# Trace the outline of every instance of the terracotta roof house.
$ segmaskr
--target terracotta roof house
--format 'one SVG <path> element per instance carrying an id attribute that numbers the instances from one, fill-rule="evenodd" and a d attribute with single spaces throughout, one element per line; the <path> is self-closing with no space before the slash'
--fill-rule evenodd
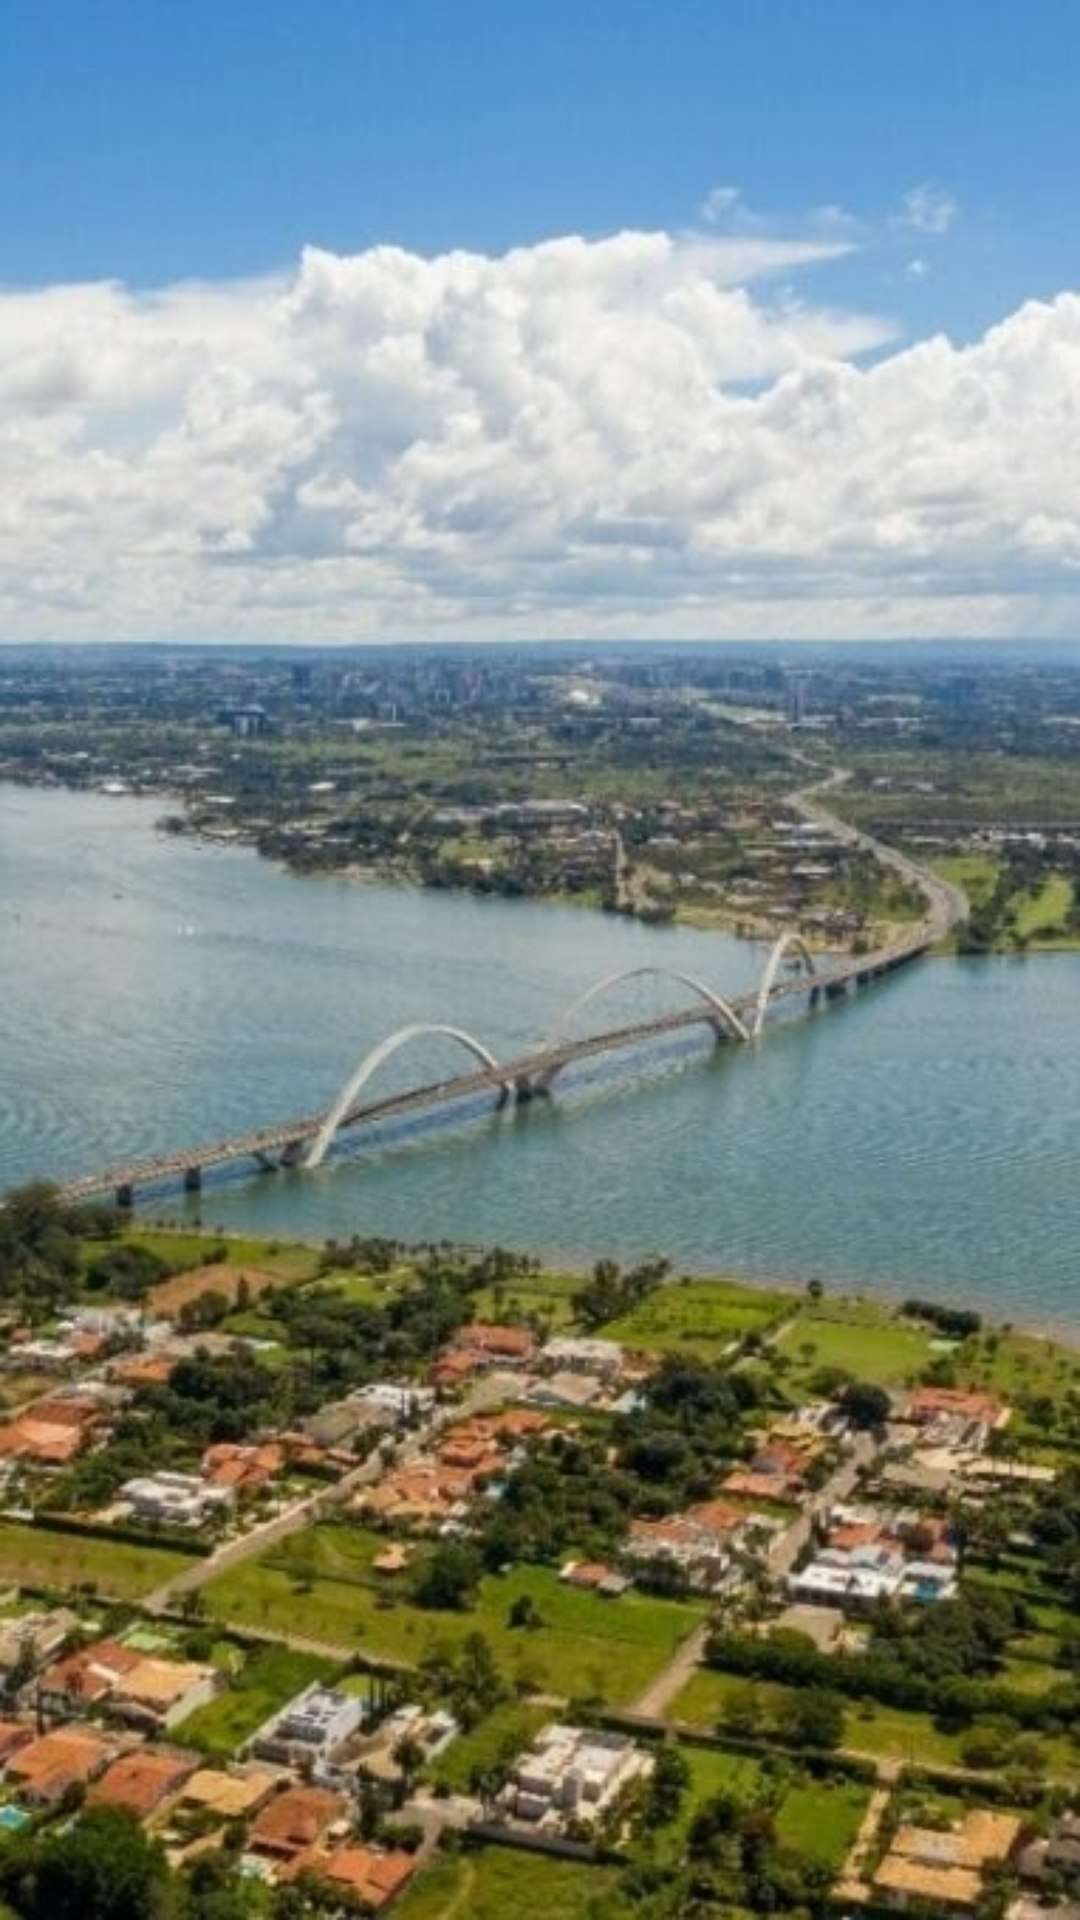
<path id="1" fill-rule="evenodd" d="M 10 1757 L 29 1742 L 34 1736 L 34 1725 L 15 1720 L 0 1720 L 0 1769 L 5 1767 Z"/>
<path id="2" fill-rule="evenodd" d="M 1023 1827 L 1018 1816 L 985 1809 L 969 1810 L 960 1824 L 943 1831 L 909 1825 L 901 1825 L 873 1878 L 873 1890 L 886 1904 L 903 1909 L 915 1902 L 929 1902 L 942 1914 L 973 1912 L 983 1893 L 983 1869 L 1007 1862 L 1014 1851 Z"/>
<path id="3" fill-rule="evenodd" d="M 212 1485 L 232 1488 L 238 1492 L 257 1492 L 282 1470 L 285 1456 L 282 1446 L 272 1442 L 259 1445 L 220 1443 L 207 1448 L 201 1460 L 201 1475 Z"/>
<path id="4" fill-rule="evenodd" d="M 110 1368 L 110 1377 L 119 1384 L 135 1389 L 146 1387 L 167 1385 L 177 1364 L 176 1356 L 160 1353 L 141 1353 L 119 1360 Z"/>
<path id="5" fill-rule="evenodd" d="M 103 1738 L 80 1729 L 65 1728 L 52 1731 L 22 1747 L 7 1764 L 7 1779 L 20 1790 L 24 1798 L 37 1804 L 50 1805 L 58 1801 L 69 1787 L 76 1784 L 88 1784 L 107 1765 L 112 1749 Z"/>
<path id="6" fill-rule="evenodd" d="M 123 1676 L 139 1666 L 144 1656 L 116 1641 L 102 1640 L 74 1651 L 45 1669 L 40 1680 L 42 1703 L 52 1711 L 69 1712 L 74 1708 L 95 1706 L 110 1696 Z"/>
<path id="7" fill-rule="evenodd" d="M 150 1816 L 177 1790 L 196 1765 L 195 1756 L 141 1747 L 120 1755 L 92 1785 L 87 1794 L 87 1804 L 104 1804 L 125 1808 L 141 1820 Z"/>
<path id="8" fill-rule="evenodd" d="M 352 1893 L 368 1908 L 375 1912 L 381 1911 L 400 1893 L 416 1871 L 417 1863 L 415 1855 L 400 1849 L 383 1851 L 363 1846 L 344 1846 L 332 1852 L 300 1863 L 300 1871 L 312 1871 L 338 1889 Z"/>
<path id="9" fill-rule="evenodd" d="M 346 1811 L 346 1802 L 343 1796 L 331 1790 L 317 1787 L 296 1786 L 289 1788 L 269 1801 L 257 1815 L 249 1831 L 248 1851 L 271 1856 L 282 1863 L 288 1863 L 298 1855 L 315 1847 L 332 1824 L 343 1817 Z"/>
<path id="10" fill-rule="evenodd" d="M 943 1418 L 956 1418 L 995 1428 L 1006 1423 L 1010 1410 L 993 1395 L 986 1392 L 931 1386 L 919 1386 L 909 1396 L 903 1408 L 903 1419 L 922 1425 Z"/>
<path id="11" fill-rule="evenodd" d="M 476 1350 L 454 1348 L 445 1352 L 436 1359 L 429 1370 L 428 1378 L 432 1385 L 447 1388 L 461 1386 L 477 1372 L 482 1364 L 482 1355 Z"/>
<path id="12" fill-rule="evenodd" d="M 187 1779 L 182 1788 L 180 1799 L 184 1807 L 205 1809 L 227 1819 L 250 1817 L 267 1800 L 278 1784 L 279 1776 L 271 1772 L 254 1769 L 244 1770 L 200 1768 Z"/>
<path id="13" fill-rule="evenodd" d="M 218 1671 L 209 1663 L 180 1661 L 154 1657 L 140 1657 L 136 1665 L 120 1677 L 111 1695 L 110 1708 L 117 1717 L 153 1729 L 168 1728 L 213 1698 L 219 1683 Z"/>
<path id="14" fill-rule="evenodd" d="M 536 1338 L 528 1329 L 517 1326 L 472 1321 L 459 1329 L 455 1343 L 460 1348 L 477 1351 L 488 1357 L 509 1364 L 519 1364 L 531 1359 L 539 1347 Z"/>

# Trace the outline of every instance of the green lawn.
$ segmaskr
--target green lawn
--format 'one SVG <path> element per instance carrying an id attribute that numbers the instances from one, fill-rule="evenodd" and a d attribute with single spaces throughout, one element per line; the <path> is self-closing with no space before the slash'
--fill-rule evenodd
<path id="1" fill-rule="evenodd" d="M 801 1381 L 822 1367 L 841 1367 L 859 1379 L 890 1387 L 898 1386 L 922 1371 L 932 1357 L 931 1332 L 895 1319 L 886 1305 L 869 1301 L 825 1298 L 819 1302 L 804 1301 L 777 1341 L 777 1350 L 794 1362 L 792 1379 Z"/>
<path id="2" fill-rule="evenodd" d="M 471 1729 L 458 1736 L 433 1768 L 433 1779 L 456 1791 L 468 1792 L 474 1769 L 487 1769 L 524 1749 L 540 1729 L 554 1718 L 552 1707 L 512 1699 L 503 1703 Z"/>
<path id="3" fill-rule="evenodd" d="M 328 1681 L 337 1670 L 332 1662 L 282 1647 L 267 1647 L 250 1652 L 228 1689 L 187 1717 L 175 1730 L 178 1740 L 218 1760 L 230 1757 L 270 1715 L 314 1681 Z"/>
<path id="4" fill-rule="evenodd" d="M 835 1870 L 842 1864 L 856 1836 L 870 1797 L 870 1788 L 860 1782 L 837 1780 L 812 1781 L 792 1787 L 784 1797 L 777 1814 L 777 1834 L 782 1843 Z"/>
<path id="5" fill-rule="evenodd" d="M 1057 937 L 1065 932 L 1065 922 L 1073 905 L 1073 883 L 1065 874 L 1050 874 L 1037 893 L 1019 895 L 1016 900 L 1016 928 L 1018 936 L 1037 943 L 1041 939 L 1049 937 L 1053 944 L 1057 944 Z"/>
<path id="6" fill-rule="evenodd" d="M 206 1263 L 215 1249 L 225 1245 L 225 1259 L 230 1265 L 255 1267 L 278 1275 L 284 1280 L 304 1280 L 313 1276 L 319 1263 L 319 1250 L 314 1247 L 247 1236 L 227 1236 L 210 1231 L 196 1232 L 133 1225 L 125 1230 L 123 1237 L 126 1242 L 143 1247 L 159 1256 L 174 1270 L 185 1270 Z M 86 1243 L 85 1251 L 89 1259 L 100 1257 L 101 1242 Z"/>
<path id="7" fill-rule="evenodd" d="M 251 1562 L 225 1573 L 204 1590 L 214 1617 L 271 1631 L 300 1634 L 333 1646 L 415 1666 L 435 1643 L 454 1644 L 476 1629 L 485 1633 L 505 1673 L 565 1697 L 596 1691 L 613 1704 L 625 1704 L 641 1692 L 703 1615 L 699 1606 L 653 1599 L 632 1592 L 613 1602 L 562 1585 L 552 1569 L 520 1566 L 504 1576 L 487 1576 L 481 1583 L 473 1609 L 461 1613 L 419 1610 L 406 1599 L 387 1596 L 361 1579 L 316 1577 L 300 1582 L 278 1566 Z M 527 1594 L 534 1600 L 544 1623 L 539 1629 L 511 1629 L 506 1620 L 515 1599 Z"/>
<path id="8" fill-rule="evenodd" d="M 703 1806 L 722 1792 L 732 1793 L 749 1804 L 761 1781 L 761 1766 L 754 1757 L 721 1749 L 713 1749 L 684 1745 L 682 1751 L 690 1771 L 690 1782 L 677 1818 L 655 1833 L 655 1857 L 662 1863 L 676 1864 L 684 1853 L 689 1830 L 696 1815 Z"/>
<path id="9" fill-rule="evenodd" d="M 510 1280 L 501 1289 L 483 1288 L 473 1298 L 473 1308 L 476 1319 L 498 1319 L 506 1315 L 516 1320 L 535 1314 L 545 1321 L 553 1332 L 562 1331 L 573 1324 L 572 1296 L 584 1285 L 583 1275 L 557 1271 L 546 1272 Z"/>
<path id="10" fill-rule="evenodd" d="M 652 1294 L 632 1313 L 610 1323 L 603 1329 L 604 1335 L 636 1348 L 694 1353 L 713 1359 L 732 1341 L 749 1332 L 762 1332 L 793 1308 L 794 1296 L 750 1287 L 734 1281 L 720 1279 L 669 1282 Z"/>
<path id="11" fill-rule="evenodd" d="M 960 1738 L 939 1733 L 928 1716 L 861 1702 L 847 1706 L 844 1746 L 870 1755 L 959 1765 Z M 742 1693 L 748 1684 L 742 1677 L 699 1667 L 668 1710 L 671 1719 L 712 1731 L 721 1723 L 725 1703 L 733 1692 Z M 773 1718 L 791 1696 L 793 1689 L 771 1683 L 758 1683 L 757 1692 L 764 1715 L 763 1732 L 768 1735 Z"/>
<path id="12" fill-rule="evenodd" d="M 617 1876 L 615 1870 L 553 1859 L 496 1846 L 492 1846 L 438 1859 L 424 1871 L 394 1906 L 395 1920 L 508 1920 L 589 1920 L 591 1904 L 613 1891 Z"/>
<path id="13" fill-rule="evenodd" d="M 138 1599 L 191 1564 L 189 1556 L 163 1548 L 139 1546 L 10 1522 L 0 1522 L 0 1582 L 9 1581 L 34 1587 L 64 1589 L 94 1583 L 102 1595 L 118 1599 Z"/>

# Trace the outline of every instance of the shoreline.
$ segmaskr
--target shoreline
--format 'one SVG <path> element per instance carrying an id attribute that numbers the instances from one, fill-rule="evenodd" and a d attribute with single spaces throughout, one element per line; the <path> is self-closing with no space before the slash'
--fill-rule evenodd
<path id="1" fill-rule="evenodd" d="M 737 1286 L 751 1292 L 787 1295 L 794 1303 L 806 1299 L 810 1285 L 819 1280 L 824 1290 L 822 1300 L 880 1305 L 899 1315 L 905 1299 L 915 1297 L 907 1287 L 901 1288 L 887 1281 L 844 1284 L 815 1274 L 800 1282 L 788 1278 L 747 1274 L 734 1270 L 683 1268 L 673 1273 L 661 1284 L 676 1287 L 685 1279 L 697 1283 Z M 326 1239 L 296 1234 L 270 1236 L 236 1229 L 207 1229 L 165 1220 L 144 1223 L 145 1231 L 202 1237 L 210 1243 L 259 1242 L 320 1252 L 326 1249 Z M 1043 1320 L 1016 1319 L 975 1308 L 981 1315 L 984 1330 L 1009 1330 L 1015 1335 L 1080 1352 L 1080 1321 L 1074 1324 Z M 586 1277 L 597 1260 L 610 1256 L 601 1251 L 549 1255 L 536 1247 L 507 1246 L 508 1252 L 534 1255 L 544 1263 L 540 1270 Z M 930 1287 L 918 1297 L 946 1306 L 971 1304 L 935 1287 Z M 452 1244 L 460 1251 L 476 1256 L 489 1250 L 483 1243 L 463 1241 Z M 400 1243 L 406 1259 L 428 1243 Z M 619 1263 L 625 1270 L 636 1262 L 627 1258 Z M 374 1232 L 360 1238 L 379 1238 Z"/>

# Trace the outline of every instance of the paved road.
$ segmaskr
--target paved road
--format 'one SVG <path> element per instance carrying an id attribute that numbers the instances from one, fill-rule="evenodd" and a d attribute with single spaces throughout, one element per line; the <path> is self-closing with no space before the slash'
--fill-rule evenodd
<path id="1" fill-rule="evenodd" d="M 831 1478 L 783 1532 L 774 1539 L 768 1555 L 768 1570 L 774 1580 L 780 1581 L 787 1575 L 810 1538 L 814 1518 L 829 1506 L 848 1497 L 855 1485 L 860 1472 L 876 1455 L 878 1444 L 870 1434 L 858 1434 L 855 1439 L 852 1451 L 839 1465 Z M 681 1643 L 666 1667 L 653 1680 L 633 1705 L 632 1712 L 660 1719 L 702 1661 L 710 1627 L 706 1620 Z"/>

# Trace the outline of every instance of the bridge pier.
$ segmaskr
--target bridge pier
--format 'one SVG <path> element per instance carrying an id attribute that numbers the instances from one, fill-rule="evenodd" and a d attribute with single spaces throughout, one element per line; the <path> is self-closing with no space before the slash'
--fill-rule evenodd
<path id="1" fill-rule="evenodd" d="M 847 988 L 847 980 L 827 982 L 825 988 L 826 998 L 831 1001 L 846 996 Z"/>
<path id="2" fill-rule="evenodd" d="M 134 1205 L 134 1186 L 129 1183 L 124 1183 L 116 1187 L 115 1194 L 115 1203 L 118 1208 L 125 1210 L 131 1210 Z"/>
<path id="3" fill-rule="evenodd" d="M 183 1177 L 183 1188 L 186 1193 L 197 1193 L 201 1191 L 202 1185 L 202 1167 L 196 1164 L 186 1168 Z"/>
<path id="4" fill-rule="evenodd" d="M 286 1144 L 281 1154 L 279 1168 L 291 1168 L 297 1166 L 304 1156 L 306 1141 L 294 1139 Z"/>

